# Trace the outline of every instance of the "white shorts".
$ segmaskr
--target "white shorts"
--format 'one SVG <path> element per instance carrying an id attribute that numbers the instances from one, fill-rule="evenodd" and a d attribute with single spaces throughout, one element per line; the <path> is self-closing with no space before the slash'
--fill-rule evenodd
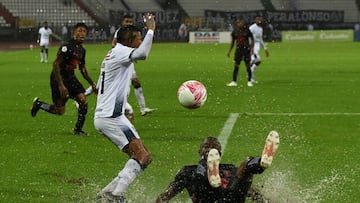
<path id="1" fill-rule="evenodd" d="M 40 47 L 50 48 L 49 47 L 49 40 L 40 40 L 40 44 L 39 42 Z"/>
<path id="2" fill-rule="evenodd" d="M 125 115 L 121 115 L 121 116 L 113 118 L 111 117 L 102 118 L 100 117 L 94 118 L 94 123 L 95 127 L 99 132 L 103 134 L 121 150 L 131 141 L 134 139 L 140 139 L 140 138 L 135 128 L 132 124 L 126 117 Z"/>

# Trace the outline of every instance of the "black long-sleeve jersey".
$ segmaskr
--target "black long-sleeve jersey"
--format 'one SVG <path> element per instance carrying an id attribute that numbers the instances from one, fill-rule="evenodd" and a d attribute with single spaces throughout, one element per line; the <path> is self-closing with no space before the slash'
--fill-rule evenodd
<path id="1" fill-rule="evenodd" d="M 85 59 L 86 51 L 81 44 L 77 43 L 74 39 L 72 39 L 67 42 L 61 45 L 57 53 L 57 55 L 64 58 L 63 62 L 60 64 L 61 72 L 62 77 L 66 78 L 70 77 L 74 75 L 74 71 L 77 67 L 79 65 L 85 65 Z"/>
<path id="2" fill-rule="evenodd" d="M 241 180 L 235 176 L 237 168 L 232 164 L 219 164 L 219 172 L 221 179 L 221 186 L 217 188 L 213 188 L 209 183 L 207 177 L 207 172 L 203 162 L 203 165 L 201 162 L 197 165 L 184 166 L 177 174 L 174 181 L 170 184 L 169 188 L 176 194 L 180 192 L 186 188 L 191 198 L 194 203 L 239 203 L 244 202 L 248 191 L 251 185 L 251 182 Z"/>
<path id="3" fill-rule="evenodd" d="M 246 27 L 242 28 L 244 29 L 235 29 L 231 34 L 231 35 L 236 41 L 237 48 L 238 47 L 250 47 L 250 39 L 253 39 L 251 31 Z"/>

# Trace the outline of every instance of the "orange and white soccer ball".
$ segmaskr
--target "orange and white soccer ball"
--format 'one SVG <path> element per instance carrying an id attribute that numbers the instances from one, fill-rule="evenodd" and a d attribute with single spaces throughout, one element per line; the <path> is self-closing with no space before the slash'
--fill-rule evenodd
<path id="1" fill-rule="evenodd" d="M 207 91 L 205 87 L 201 82 L 194 80 L 190 80 L 181 84 L 181 85 L 178 89 L 177 96 L 178 100 L 183 107 L 190 109 L 196 109 L 204 105 L 205 102 L 207 98 Z"/>

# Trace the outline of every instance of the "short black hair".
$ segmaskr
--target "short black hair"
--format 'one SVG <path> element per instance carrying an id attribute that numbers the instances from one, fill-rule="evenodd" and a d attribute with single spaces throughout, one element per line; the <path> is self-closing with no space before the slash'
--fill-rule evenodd
<path id="1" fill-rule="evenodd" d="M 88 28 L 86 24 L 81 22 L 79 23 L 77 23 L 74 27 L 73 29 L 75 30 L 76 29 L 79 27 L 82 27 L 86 29 L 87 31 L 88 29 Z"/>
<path id="2" fill-rule="evenodd" d="M 206 150 L 204 149 L 209 148 L 210 145 L 213 148 L 217 149 L 220 155 L 221 155 L 222 151 L 222 149 L 221 144 L 217 138 L 212 136 L 209 136 L 205 138 L 200 145 L 199 151 L 198 151 L 200 156 L 205 155 Z"/>
<path id="3" fill-rule="evenodd" d="M 122 44 L 130 39 L 134 37 L 134 32 L 141 32 L 141 30 L 137 27 L 133 25 L 127 25 L 122 27 L 118 30 L 116 38 L 117 38 L 117 42 Z"/>
<path id="4" fill-rule="evenodd" d="M 131 18 L 132 19 L 134 17 L 129 14 L 125 14 L 124 16 L 123 14 L 122 20 L 124 20 L 126 18 Z"/>

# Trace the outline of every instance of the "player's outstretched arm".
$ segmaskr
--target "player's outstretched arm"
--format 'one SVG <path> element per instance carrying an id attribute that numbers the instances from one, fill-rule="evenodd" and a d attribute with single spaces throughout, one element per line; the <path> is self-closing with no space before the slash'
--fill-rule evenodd
<path id="1" fill-rule="evenodd" d="M 235 40 L 233 36 L 230 44 L 230 46 L 227 53 L 227 57 L 230 57 L 230 55 L 235 43 Z"/>
<path id="2" fill-rule="evenodd" d="M 97 93 L 97 89 L 96 85 L 93 81 L 89 74 L 88 73 L 88 72 L 85 66 L 84 65 L 80 65 L 79 68 L 83 77 L 85 78 L 83 79 L 86 79 L 92 88 L 93 92 L 95 92 L 96 95 Z"/>
<path id="3" fill-rule="evenodd" d="M 147 33 L 143 41 L 140 46 L 136 49 L 134 51 L 131 56 L 131 58 L 133 61 L 138 60 L 145 60 L 147 56 L 148 56 L 151 49 L 154 33 L 155 27 L 156 27 L 155 23 L 154 16 L 150 14 L 147 14 L 144 18 L 144 22 L 146 18 L 146 22 L 145 22 L 148 29 Z"/>
<path id="4" fill-rule="evenodd" d="M 171 184 L 168 189 L 163 193 L 162 193 L 157 197 L 156 202 L 157 203 L 162 203 L 167 202 L 175 196 L 176 196 L 177 192 L 176 194 L 174 187 L 173 188 Z"/>
<path id="5" fill-rule="evenodd" d="M 57 81 L 61 97 L 63 98 L 67 98 L 69 95 L 69 93 L 63 82 L 62 75 L 61 77 L 60 71 L 61 69 L 60 64 L 62 64 L 64 60 L 64 57 L 58 55 L 54 62 L 53 63 L 53 73 L 56 81 Z"/>
<path id="6" fill-rule="evenodd" d="M 177 195 L 179 193 L 186 187 L 186 183 L 189 183 L 189 180 L 187 179 L 188 175 L 187 176 L 188 172 L 185 169 L 185 167 L 179 171 L 175 177 L 175 181 L 171 182 L 166 191 L 162 193 L 157 197 L 156 202 L 156 203 L 160 203 L 167 202 Z"/>

